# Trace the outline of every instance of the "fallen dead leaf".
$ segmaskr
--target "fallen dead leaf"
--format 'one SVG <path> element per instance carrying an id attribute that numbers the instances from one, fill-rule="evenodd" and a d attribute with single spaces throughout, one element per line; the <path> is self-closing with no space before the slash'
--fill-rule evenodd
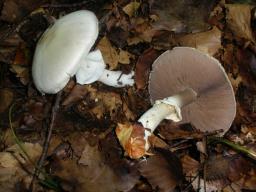
<path id="1" fill-rule="evenodd" d="M 251 12 L 253 8 L 253 6 L 252 5 L 240 4 L 226 4 L 225 6 L 227 10 L 227 14 L 226 18 L 227 22 L 227 25 L 234 35 L 240 38 L 243 38 L 250 41 L 255 43 L 255 38 L 252 32 L 251 25 Z"/>
<path id="2" fill-rule="evenodd" d="M 88 112 L 95 116 L 96 116 L 97 119 L 103 119 L 103 117 L 109 116 L 111 120 L 115 121 L 118 117 L 121 118 L 125 117 L 126 119 L 130 120 L 134 120 L 135 117 L 129 108 L 126 102 L 124 102 L 120 95 L 117 93 L 109 91 L 110 92 L 104 91 L 99 91 L 95 88 L 90 85 L 83 85 L 81 88 L 82 91 L 75 97 L 80 98 L 85 97 L 80 103 L 82 103 L 87 110 L 79 111 L 82 113 L 88 113 Z M 86 93 L 86 97 L 85 96 Z"/>
<path id="3" fill-rule="evenodd" d="M 155 190 L 156 188 L 161 192 L 169 192 L 174 190 L 176 186 L 180 184 L 183 179 L 182 166 L 180 161 L 174 154 L 169 151 L 165 149 L 158 148 L 155 152 L 155 155 L 149 156 L 146 160 L 142 160 L 139 165 L 139 169 L 141 173 L 144 177 L 148 179 L 149 182 Z"/>
<path id="4" fill-rule="evenodd" d="M 138 124 L 130 125 L 132 124 L 121 124 L 119 123 L 115 131 L 118 139 L 122 147 L 124 148 L 126 155 L 128 155 L 130 158 L 137 159 L 145 155 L 146 153 L 145 146 L 146 142 L 144 139 L 145 132 L 145 128 L 142 126 Z"/>
<path id="5" fill-rule="evenodd" d="M 130 53 L 128 51 L 120 50 L 119 53 L 118 57 L 119 56 L 118 62 L 122 64 L 130 64 L 130 59 L 134 58 L 134 56 Z"/>
<path id="6" fill-rule="evenodd" d="M 17 183 L 23 180 L 27 180 L 27 177 L 32 177 L 32 173 L 34 169 L 34 165 L 30 162 L 21 150 L 17 144 L 14 145 L 5 150 L 5 152 L 0 152 L 0 186 L 2 191 L 8 192 L 15 191 L 15 187 Z M 38 159 L 42 151 L 42 147 L 39 144 L 25 143 L 24 142 L 23 146 L 30 158 L 33 163 Z"/>
<path id="7" fill-rule="evenodd" d="M 122 174 L 117 175 L 115 171 L 108 166 L 104 161 L 103 155 L 101 151 L 99 150 L 98 145 L 91 146 L 85 141 L 83 151 L 80 158 L 77 163 L 75 160 L 65 160 L 60 161 L 60 169 L 56 171 L 54 175 L 59 176 L 62 180 L 67 181 L 73 186 L 72 191 L 83 192 L 96 192 L 94 191 L 103 192 L 108 192 L 129 191 L 136 183 L 139 177 L 131 173 L 123 171 Z"/>
<path id="8" fill-rule="evenodd" d="M 177 41 L 180 45 L 184 46 L 193 47 L 203 52 L 207 53 L 212 56 L 215 55 L 218 50 L 222 47 L 221 42 L 221 32 L 217 27 L 213 27 L 213 29 L 209 30 L 209 31 L 197 33 L 189 34 L 184 36 L 178 37 Z"/>
<path id="9" fill-rule="evenodd" d="M 123 11 L 130 17 L 134 16 L 136 12 L 139 8 L 141 3 L 136 1 L 133 1 L 131 2 L 124 7 L 123 6 Z"/>
<path id="10" fill-rule="evenodd" d="M 23 85 L 27 85 L 29 82 L 30 81 L 29 70 L 27 67 L 25 67 L 18 65 L 11 65 L 11 69 L 10 70 L 15 73 L 16 73 L 16 77 L 18 77 Z"/>
<path id="11" fill-rule="evenodd" d="M 135 82 L 138 90 L 139 89 L 143 89 L 146 87 L 148 80 L 149 75 L 151 68 L 151 66 L 156 58 L 157 58 L 158 54 L 158 53 L 155 49 L 151 48 L 150 48 L 145 51 L 144 52 L 138 59 L 136 64 L 135 77 Z"/>
<path id="12" fill-rule="evenodd" d="M 28 0 L 24 1 L 16 0 L 5 0 L 3 6 L 3 8 L 1 14 L 1 19 L 8 22 L 12 22 L 14 23 L 23 19 L 24 16 L 26 16 L 35 9 L 39 6 L 46 2 L 45 0 Z"/>
<path id="13" fill-rule="evenodd" d="M 172 0 L 160 1 L 153 0 L 151 6 L 152 14 L 158 15 L 158 20 L 153 23 L 153 27 L 158 30 L 165 30 L 174 32 L 178 33 L 183 32 L 196 32 L 208 30 L 209 26 L 206 22 L 210 14 L 210 12 L 214 6 L 215 2 L 214 0 L 204 0 L 199 3 L 195 0 L 191 0 L 175 1 Z"/>
<path id="14" fill-rule="evenodd" d="M 116 50 L 111 44 L 107 37 L 105 35 L 99 42 L 97 46 L 98 50 L 99 48 L 101 52 L 104 60 L 109 66 L 109 69 L 112 70 L 117 68 L 118 62 L 118 54 Z"/>
<path id="15" fill-rule="evenodd" d="M 0 113 L 1 113 L 7 110 L 7 109 L 11 104 L 13 100 L 14 95 L 12 91 L 8 89 L 1 89 L 0 92 Z"/>
<path id="16" fill-rule="evenodd" d="M 110 70 L 116 69 L 118 65 L 118 63 L 124 64 L 128 64 L 130 63 L 130 59 L 133 58 L 133 55 L 127 51 L 125 51 L 121 49 L 118 51 L 117 52 L 116 48 L 111 45 L 111 43 L 106 36 L 102 38 L 98 44 L 97 47 L 102 53 L 104 61 L 108 64 Z"/>

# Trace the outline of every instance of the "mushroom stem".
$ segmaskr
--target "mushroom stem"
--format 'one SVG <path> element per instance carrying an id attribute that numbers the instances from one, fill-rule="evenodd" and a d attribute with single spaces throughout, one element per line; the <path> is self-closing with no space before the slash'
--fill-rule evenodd
<path id="1" fill-rule="evenodd" d="M 145 135 L 144 139 L 146 140 L 146 149 L 148 149 L 148 138 L 153 132 L 159 124 L 163 119 L 170 119 L 176 122 L 181 121 L 182 119 L 181 113 L 181 109 L 182 107 L 191 103 L 196 100 L 197 96 L 197 94 L 193 89 L 189 88 L 188 88 L 175 95 L 159 100 L 156 101 L 152 108 L 151 108 L 140 117 L 138 121 L 146 128 Z"/>
<path id="2" fill-rule="evenodd" d="M 100 50 L 96 50 L 91 52 L 85 56 L 87 57 L 81 59 L 80 63 L 80 67 L 77 73 L 76 74 L 77 83 L 82 84 L 87 84 L 92 83 L 96 81 L 99 81 L 107 85 L 115 87 L 123 87 L 127 85 L 131 86 L 135 83 L 133 78 L 134 74 L 133 70 L 131 73 L 127 74 L 123 74 L 122 71 L 112 71 L 105 69 L 105 63 L 104 61 Z"/>
<path id="3" fill-rule="evenodd" d="M 131 73 L 127 74 L 123 74 L 123 72 L 121 71 L 112 71 L 105 69 L 103 73 L 98 80 L 99 81 L 107 85 L 115 87 L 123 87 L 127 85 L 131 86 L 134 84 L 134 80 L 133 78 L 134 74 L 133 70 Z"/>

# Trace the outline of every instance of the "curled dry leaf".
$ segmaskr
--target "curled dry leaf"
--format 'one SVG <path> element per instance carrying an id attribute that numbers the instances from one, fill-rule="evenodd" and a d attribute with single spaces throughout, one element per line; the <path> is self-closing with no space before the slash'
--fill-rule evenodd
<path id="1" fill-rule="evenodd" d="M 139 165 L 139 170 L 144 177 L 148 179 L 149 183 L 151 184 L 153 188 L 158 188 L 160 192 L 170 192 L 174 190 L 176 186 L 180 184 L 183 179 L 182 166 L 180 161 L 174 154 L 169 151 L 165 149 L 160 148 L 156 148 L 155 155 L 149 156 L 146 160 L 142 160 Z"/>
<path id="2" fill-rule="evenodd" d="M 243 38 L 250 41 L 255 43 L 255 38 L 252 32 L 251 25 L 251 12 L 253 8 L 253 6 L 252 5 L 240 4 L 226 4 L 225 6 L 227 10 L 227 14 L 226 18 L 228 27 L 232 32 L 234 35 L 240 38 Z"/>
<path id="3" fill-rule="evenodd" d="M 214 27 L 210 30 L 205 32 L 201 32 L 178 37 L 177 41 L 180 45 L 184 46 L 193 47 L 203 52 L 207 53 L 212 56 L 221 48 L 221 31 L 216 27 Z"/>
<path id="4" fill-rule="evenodd" d="M 151 66 L 155 59 L 157 58 L 158 54 L 156 50 L 152 48 L 149 48 L 139 57 L 137 63 L 136 62 L 135 78 L 135 82 L 138 90 L 139 89 L 143 89 L 146 87 L 148 80 L 149 75 L 151 68 Z"/>
<path id="5" fill-rule="evenodd" d="M 4 112 L 9 107 L 13 100 L 14 95 L 12 91 L 8 89 L 1 89 L 0 92 L 0 113 Z"/>
<path id="6" fill-rule="evenodd" d="M 146 154 L 145 146 L 146 142 L 144 138 L 145 134 L 145 128 L 142 126 L 138 124 L 121 124 L 119 123 L 115 131 L 116 131 L 116 134 L 121 145 L 124 149 L 126 153 L 130 158 L 137 159 L 141 157 Z"/>

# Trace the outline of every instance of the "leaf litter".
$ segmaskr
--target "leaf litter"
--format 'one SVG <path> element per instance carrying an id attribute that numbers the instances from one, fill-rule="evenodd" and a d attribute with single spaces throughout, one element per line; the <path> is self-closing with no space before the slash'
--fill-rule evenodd
<path id="1" fill-rule="evenodd" d="M 36 167 L 36 163 L 40 157 L 46 132 L 50 121 L 50 113 L 54 99 L 52 95 L 41 96 L 35 89 L 31 76 L 32 57 L 37 40 L 50 23 L 53 18 L 58 18 L 70 12 L 82 9 L 89 9 L 96 13 L 100 21 L 100 36 L 94 46 L 102 51 L 103 58 L 109 69 L 120 70 L 124 73 L 135 69 L 135 87 L 116 89 L 108 87 L 98 82 L 91 85 L 78 85 L 72 78 L 63 91 L 60 107 L 58 111 L 48 152 L 41 169 L 49 178 L 41 172 L 32 191 L 51 191 L 52 181 L 59 191 L 86 191 L 90 192 L 139 191 L 195 191 L 216 190 L 231 191 L 256 190 L 255 182 L 256 170 L 254 161 L 235 148 L 220 143 L 207 144 L 204 153 L 199 152 L 196 143 L 204 140 L 217 133 L 201 133 L 190 125 L 179 125 L 166 121 L 161 123 L 151 141 L 155 147 L 145 159 L 133 160 L 127 157 L 122 148 L 126 145 L 128 135 L 132 135 L 131 130 L 121 134 L 115 134 L 115 127 L 127 125 L 134 121 L 150 107 L 147 88 L 149 76 L 154 60 L 164 51 L 176 46 L 187 46 L 196 48 L 220 60 L 228 74 L 236 95 L 237 115 L 225 138 L 236 144 L 242 145 L 251 151 L 256 151 L 255 114 L 256 109 L 255 58 L 256 51 L 255 40 L 255 3 L 251 1 L 205 1 L 199 2 L 195 0 L 173 1 L 132 1 L 128 0 L 89 2 L 61 0 L 51 1 L 29 1 L 6 0 L 1 3 L 0 30 L 0 60 L 1 64 L 0 81 L 0 112 L 1 118 L 0 151 L 0 185 L 2 191 L 28 190 Z M 17 103 L 11 115 L 13 128 L 33 163 L 30 162 L 12 138 L 8 118 L 8 112 L 12 103 Z M 139 144 L 135 147 L 135 151 L 140 149 Z"/>

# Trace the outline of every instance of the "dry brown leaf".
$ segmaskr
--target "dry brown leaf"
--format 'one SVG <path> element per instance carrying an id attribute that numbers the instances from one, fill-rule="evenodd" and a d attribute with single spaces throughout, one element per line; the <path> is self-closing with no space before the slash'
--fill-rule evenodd
<path id="1" fill-rule="evenodd" d="M 39 6 L 46 2 L 45 0 L 28 0 L 24 1 L 18 0 L 5 0 L 3 6 L 3 8 L 1 14 L 1 19 L 6 21 L 9 22 L 15 22 L 19 21 L 24 18 L 23 17 L 27 15 Z"/>
<path id="2" fill-rule="evenodd" d="M 8 89 L 1 89 L 0 92 L 0 113 L 4 112 L 10 105 L 12 103 L 14 95 L 12 91 Z"/>
<path id="3" fill-rule="evenodd" d="M 114 170 L 109 167 L 104 161 L 103 154 L 99 149 L 97 145 L 91 147 L 86 141 L 84 144 L 84 149 L 80 158 L 77 165 L 76 160 L 70 160 L 60 161 L 61 169 L 56 172 L 55 174 L 65 181 L 69 181 L 73 187 L 72 191 L 83 192 L 108 192 L 129 191 L 136 183 L 138 179 L 138 176 L 134 176 L 134 174 L 124 171 L 121 175 L 117 175 Z"/>
<path id="4" fill-rule="evenodd" d="M 28 84 L 30 79 L 29 78 L 29 69 L 26 67 L 25 67 L 18 65 L 11 65 L 11 69 L 10 70 L 15 73 L 16 73 L 16 75 L 20 80 L 23 85 L 27 85 Z"/>
<path id="5" fill-rule="evenodd" d="M 174 32 L 178 33 L 183 32 L 197 32 L 206 30 L 210 27 L 206 22 L 215 3 L 215 0 L 203 0 L 199 3 L 195 0 L 187 0 L 177 1 L 169 0 L 161 1 L 153 0 L 152 6 L 151 4 L 152 14 L 157 15 L 159 19 L 153 24 L 154 28 L 158 30 L 165 30 Z"/>
<path id="6" fill-rule="evenodd" d="M 15 187 L 16 183 L 28 178 L 29 174 L 27 171 L 33 172 L 34 168 L 21 150 L 17 144 L 15 144 L 9 148 L 4 152 L 0 152 L 0 186 L 2 191 L 8 192 L 15 191 Z M 39 144 L 25 143 L 22 145 L 29 156 L 31 160 L 35 163 L 36 161 L 39 157 L 42 151 L 42 147 Z M 23 170 L 25 166 L 26 170 Z"/>
<path id="7" fill-rule="evenodd" d="M 131 2 L 124 7 L 123 6 L 123 11 L 130 17 L 134 16 L 136 12 L 139 8 L 141 3 L 136 1 L 133 1 Z"/>
<path id="8" fill-rule="evenodd" d="M 109 65 L 109 69 L 112 70 L 117 68 L 118 64 L 119 63 L 124 64 L 128 64 L 130 63 L 130 59 L 133 58 L 133 55 L 128 52 L 121 49 L 118 52 L 115 47 L 111 45 L 111 43 L 106 36 L 102 38 L 98 44 L 97 47 L 102 53 L 104 61 Z"/>
<path id="9" fill-rule="evenodd" d="M 250 41 L 255 43 L 255 38 L 252 32 L 251 25 L 251 12 L 253 8 L 253 6 L 252 5 L 240 4 L 226 4 L 225 6 L 227 10 L 227 17 L 226 15 L 227 24 L 229 28 L 235 36 L 240 37 L 238 38 L 243 38 Z"/>
<path id="10" fill-rule="evenodd" d="M 21 44 L 18 48 L 16 52 L 16 53 L 13 63 L 15 65 L 28 65 L 30 61 L 29 52 L 29 51 L 25 46 L 24 44 Z"/>
<path id="11" fill-rule="evenodd" d="M 121 145 L 124 149 L 126 153 L 130 158 L 137 159 L 145 155 L 146 153 L 145 146 L 146 142 L 144 138 L 145 132 L 145 128 L 142 126 L 138 124 L 121 124 L 119 123 L 115 131 L 116 131 L 116 134 Z"/>
<path id="12" fill-rule="evenodd" d="M 178 43 L 183 46 L 193 47 L 201 51 L 213 56 L 221 47 L 221 32 L 217 27 L 213 27 L 213 29 L 209 30 L 209 31 L 191 34 L 179 37 L 177 40 Z"/>
<path id="13" fill-rule="evenodd" d="M 116 50 L 111 44 L 111 43 L 105 35 L 99 42 L 97 46 L 98 50 L 99 48 L 101 52 L 105 63 L 109 65 L 109 69 L 112 70 L 117 68 L 118 62 L 119 59 L 118 54 Z"/>
<path id="14" fill-rule="evenodd" d="M 158 54 L 156 50 L 152 48 L 150 48 L 145 51 L 144 52 L 138 59 L 137 64 L 136 62 L 135 78 L 135 82 L 138 90 L 139 89 L 143 89 L 145 88 L 147 84 L 150 71 L 152 63 L 153 63 L 156 58 L 157 58 Z"/>
<path id="15" fill-rule="evenodd" d="M 119 56 L 118 62 L 122 64 L 130 64 L 130 59 L 134 58 L 134 56 L 130 53 L 128 51 L 120 50 L 119 53 L 118 57 Z"/>
<path id="16" fill-rule="evenodd" d="M 142 175 L 147 178 L 150 184 L 151 184 L 153 188 L 157 188 L 159 192 L 168 192 L 173 191 L 176 186 L 180 184 L 183 179 L 182 166 L 180 161 L 174 154 L 169 151 L 165 149 L 158 148 L 155 153 L 157 153 L 156 154 L 149 157 L 145 160 L 140 161 L 139 169 Z"/>
<path id="17" fill-rule="evenodd" d="M 129 108 L 127 104 L 123 100 L 119 94 L 114 92 L 108 91 L 99 91 L 95 88 L 90 85 L 83 85 L 82 88 L 83 91 L 79 93 L 76 97 L 81 98 L 81 97 L 85 97 L 85 99 L 80 102 L 84 106 L 86 107 L 85 113 L 89 113 L 95 116 L 96 116 L 97 119 L 101 119 L 106 116 L 109 116 L 111 120 L 117 120 L 118 117 L 122 118 L 123 117 L 124 117 L 129 120 L 134 120 L 135 117 Z M 79 112 L 83 113 L 82 111 Z M 86 98 L 85 96 L 86 93 Z"/>

